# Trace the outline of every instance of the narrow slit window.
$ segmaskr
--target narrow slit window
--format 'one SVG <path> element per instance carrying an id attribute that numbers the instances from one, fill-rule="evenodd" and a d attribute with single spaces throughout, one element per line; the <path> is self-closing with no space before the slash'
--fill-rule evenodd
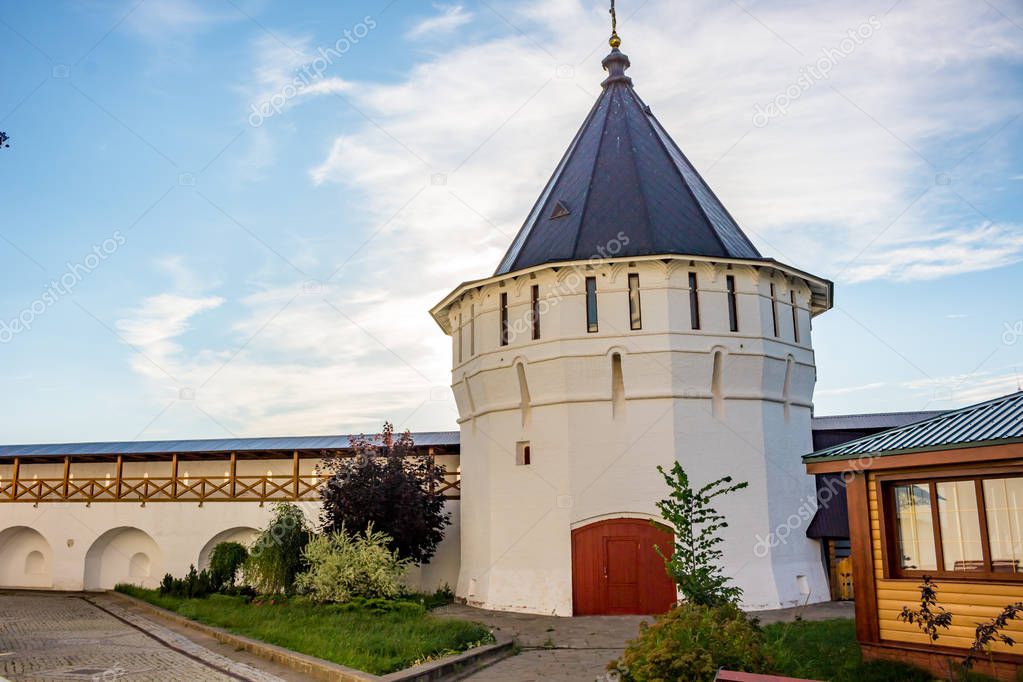
<path id="1" fill-rule="evenodd" d="M 797 303 L 795 291 L 790 291 L 790 301 L 792 318 L 793 332 L 793 337 L 796 344 L 800 343 L 799 307 Z"/>
<path id="2" fill-rule="evenodd" d="M 630 326 L 632 330 L 640 330 L 642 326 L 641 299 L 639 277 L 638 273 L 630 273 L 628 277 L 629 293 Z"/>
<path id="3" fill-rule="evenodd" d="M 538 285 L 533 285 L 531 289 L 531 306 L 532 340 L 538 340 L 541 338 L 540 325 L 540 297 Z"/>
<path id="4" fill-rule="evenodd" d="M 531 463 L 531 444 L 527 441 L 521 441 L 516 444 L 516 464 L 519 466 L 529 466 Z"/>
<path id="5" fill-rule="evenodd" d="M 470 340 L 470 357 L 474 357 L 476 353 L 476 322 L 475 303 L 470 308 L 470 328 L 469 332 Z"/>
<path id="6" fill-rule="evenodd" d="M 598 312 L 596 286 L 596 277 L 587 277 L 585 281 L 586 295 L 587 331 L 593 333 L 598 332 Z"/>
<path id="7" fill-rule="evenodd" d="M 462 313 L 459 313 L 458 320 L 458 332 L 456 337 L 458 362 L 461 363 L 464 359 L 464 338 L 465 330 L 463 324 L 463 318 Z"/>
<path id="8" fill-rule="evenodd" d="M 733 275 L 727 275 L 726 280 L 730 331 L 734 332 L 738 332 L 737 305 L 735 279 Z"/>
<path id="9" fill-rule="evenodd" d="M 500 346 L 507 346 L 509 342 L 508 308 L 508 296 L 507 292 L 502 292 L 500 295 Z"/>
<path id="10" fill-rule="evenodd" d="M 770 291 L 773 327 L 773 333 L 776 338 L 780 337 L 778 310 L 778 303 L 776 293 L 776 287 L 774 283 L 770 283 Z"/>
<path id="11" fill-rule="evenodd" d="M 689 291 L 691 319 L 691 328 L 694 330 L 700 330 L 700 321 L 699 298 L 697 276 L 695 272 L 689 272 Z"/>

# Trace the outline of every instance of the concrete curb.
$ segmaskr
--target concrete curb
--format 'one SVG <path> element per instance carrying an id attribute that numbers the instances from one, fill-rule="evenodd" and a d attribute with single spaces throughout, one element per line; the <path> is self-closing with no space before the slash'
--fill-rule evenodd
<path id="1" fill-rule="evenodd" d="M 329 682 L 429 682 L 460 679 L 471 672 L 484 668 L 514 653 L 514 642 L 510 637 L 495 634 L 496 642 L 393 673 L 381 677 L 230 632 L 221 628 L 201 623 L 123 593 L 109 591 L 104 595 L 117 599 L 186 627 L 199 631 L 224 643 L 285 666 L 318 680 Z"/>

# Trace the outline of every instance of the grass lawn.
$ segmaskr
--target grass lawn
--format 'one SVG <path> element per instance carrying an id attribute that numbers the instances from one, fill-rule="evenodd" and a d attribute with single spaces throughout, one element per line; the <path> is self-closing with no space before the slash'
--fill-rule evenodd
<path id="1" fill-rule="evenodd" d="M 250 603 L 243 597 L 216 595 L 200 599 L 188 599 L 162 595 L 157 591 L 118 585 L 118 590 L 189 618 L 239 634 L 374 674 L 384 674 L 494 640 L 488 630 L 479 624 L 434 617 L 417 604 L 409 604 L 410 608 L 381 613 L 367 608 L 347 609 L 334 605 L 318 605 L 299 597 L 277 605 Z"/>
<path id="2" fill-rule="evenodd" d="M 928 673 L 904 664 L 893 662 L 863 662 L 856 642 L 854 621 L 846 619 L 815 622 L 804 621 L 771 624 L 764 629 L 777 670 L 777 674 L 833 682 L 931 682 L 935 678 Z M 974 673 L 967 679 L 977 682 L 991 679 Z"/>

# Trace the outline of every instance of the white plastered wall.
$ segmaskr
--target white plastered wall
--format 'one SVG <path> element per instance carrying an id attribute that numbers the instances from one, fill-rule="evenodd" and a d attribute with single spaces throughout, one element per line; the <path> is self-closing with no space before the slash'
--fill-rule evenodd
<path id="1" fill-rule="evenodd" d="M 271 517 L 271 505 L 248 502 L 153 502 L 143 505 L 131 502 L 73 503 L 44 503 L 37 506 L 21 503 L 0 503 L 0 587 L 51 588 L 61 590 L 108 589 L 120 581 L 154 587 L 166 573 L 181 577 L 193 566 L 203 568 L 216 542 L 252 538 L 253 529 L 264 528 Z M 445 505 L 453 521 L 430 564 L 411 571 L 407 582 L 412 589 L 428 591 L 457 583 L 459 556 L 459 501 L 450 499 Z M 292 475 L 292 460 L 239 461 L 238 473 Z M 228 465 L 222 461 L 192 461 L 179 463 L 179 476 L 222 476 Z M 22 464 L 18 477 L 25 482 L 37 478 L 62 478 L 63 463 L 51 464 Z M 169 476 L 169 462 L 133 462 L 124 464 L 124 476 Z M 78 479 L 116 474 L 114 464 L 72 464 L 72 472 Z M 318 524 L 320 503 L 302 501 L 299 506 L 312 526 Z M 8 482 L 13 474 L 11 465 L 0 465 L 0 477 Z M 314 462 L 303 460 L 302 476 L 312 478 Z M 29 562 L 29 555 L 36 550 L 43 555 L 42 573 L 37 562 Z M 35 569 L 26 575 L 26 564 Z"/>
<path id="2" fill-rule="evenodd" d="M 462 431 L 462 562 L 457 595 L 485 608 L 572 615 L 571 530 L 589 521 L 618 516 L 658 516 L 655 503 L 668 492 L 655 467 L 681 461 L 696 485 L 727 475 L 750 482 L 749 488 L 718 501 L 731 526 L 725 532 L 725 570 L 744 591 L 744 605 L 752 609 L 769 609 L 828 598 L 817 542 L 805 538 L 805 525 L 786 534 L 784 543 L 770 541 L 801 507 L 813 507 L 814 481 L 801 468 L 799 456 L 810 450 L 810 407 L 815 374 L 809 327 L 809 287 L 805 281 L 761 267 L 676 260 L 594 264 L 583 270 L 547 268 L 469 289 L 444 312 L 453 328 L 453 385 Z M 587 334 L 583 278 L 597 277 L 600 332 Z M 629 329 L 628 272 L 639 273 L 642 291 L 642 330 Z M 541 286 L 541 340 L 533 341 L 526 318 L 532 285 Z M 687 273 L 698 273 L 701 330 L 691 330 Z M 621 355 L 626 401 L 616 410 L 613 403 L 611 356 Z M 739 333 L 730 332 L 725 281 L 729 274 L 737 280 Z M 501 292 L 508 294 L 512 338 L 506 347 L 499 345 Z M 799 344 L 795 341 L 788 296 L 791 287 L 799 304 Z M 531 465 L 516 466 L 516 443 L 530 442 Z M 770 283 L 779 299 L 779 338 L 774 338 Z M 475 310 L 476 356 L 469 357 L 469 310 Z M 717 400 L 713 392 L 714 352 L 721 352 Z M 520 373 L 525 375 L 528 391 L 520 386 Z"/>

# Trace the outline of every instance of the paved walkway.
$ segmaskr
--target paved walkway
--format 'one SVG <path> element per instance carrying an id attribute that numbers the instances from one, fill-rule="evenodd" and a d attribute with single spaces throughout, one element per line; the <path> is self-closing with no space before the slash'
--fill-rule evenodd
<path id="1" fill-rule="evenodd" d="M 259 663 L 259 669 L 241 661 L 237 655 L 228 656 L 213 651 L 172 630 L 121 607 L 111 599 L 98 595 L 15 592 L 0 592 L 0 676 L 13 682 L 81 680 L 104 682 L 118 680 L 146 682 L 245 680 L 255 682 L 280 682 L 285 679 L 299 679 L 291 676 L 279 677 L 266 671 L 270 666 Z"/>
<path id="2" fill-rule="evenodd" d="M 651 619 L 639 616 L 575 617 L 571 618 L 487 611 L 459 605 L 450 605 L 434 611 L 440 615 L 479 622 L 496 631 L 512 636 L 522 650 L 520 654 L 499 662 L 469 678 L 475 681 L 498 682 L 588 682 L 618 679 L 607 675 L 607 664 L 621 655 L 626 642 L 636 637 L 640 622 Z M 824 620 L 853 617 L 853 602 L 830 602 L 811 606 L 760 612 L 756 614 L 763 624 L 792 621 L 801 618 L 805 620 Z"/>

